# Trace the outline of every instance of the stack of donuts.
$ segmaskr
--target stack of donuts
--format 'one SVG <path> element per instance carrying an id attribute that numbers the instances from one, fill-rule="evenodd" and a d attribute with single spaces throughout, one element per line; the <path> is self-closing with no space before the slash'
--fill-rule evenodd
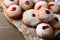
<path id="1" fill-rule="evenodd" d="M 4 5 L 7 9 L 6 8 L 5 12 L 7 15 L 9 17 L 13 19 L 21 19 L 24 25 L 25 24 L 27 27 L 33 28 L 37 29 L 36 30 L 37 37 L 38 36 L 42 38 L 51 38 L 49 37 L 53 36 L 54 32 L 57 28 L 58 31 L 60 28 L 60 8 L 58 4 L 54 2 L 51 2 L 47 3 L 46 1 L 38 0 L 4 0 Z"/>

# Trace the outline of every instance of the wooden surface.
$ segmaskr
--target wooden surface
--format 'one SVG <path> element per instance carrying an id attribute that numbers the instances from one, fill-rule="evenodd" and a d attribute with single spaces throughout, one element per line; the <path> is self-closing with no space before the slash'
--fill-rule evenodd
<path id="1" fill-rule="evenodd" d="M 23 36 L 18 30 L 8 23 L 4 16 L 2 12 L 0 12 L 0 40 L 24 40 L 24 37 Z"/>

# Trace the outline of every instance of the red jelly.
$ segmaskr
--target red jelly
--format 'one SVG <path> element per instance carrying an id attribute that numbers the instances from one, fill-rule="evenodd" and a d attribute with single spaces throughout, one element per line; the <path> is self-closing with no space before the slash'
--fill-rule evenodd
<path id="1" fill-rule="evenodd" d="M 9 1 L 13 1 L 15 0 L 11 0 Z"/>
<path id="2" fill-rule="evenodd" d="M 34 17 L 37 15 L 33 14 L 31 15 Z"/>
<path id="3" fill-rule="evenodd" d="M 39 6 L 37 10 L 38 10 L 43 6 Z"/>
<path id="4" fill-rule="evenodd" d="M 31 3 L 28 1 L 26 1 L 25 4 L 28 5 Z"/>
<path id="5" fill-rule="evenodd" d="M 43 29 L 46 29 L 50 27 L 48 26 L 43 26 L 42 30 Z"/>
<path id="6" fill-rule="evenodd" d="M 54 4 L 49 4 L 48 6 L 50 7 L 56 5 Z"/>
<path id="7" fill-rule="evenodd" d="M 15 11 L 16 9 L 16 7 L 13 7 L 11 11 Z"/>
<path id="8" fill-rule="evenodd" d="M 50 11 L 48 10 L 46 10 L 46 14 L 50 14 Z"/>

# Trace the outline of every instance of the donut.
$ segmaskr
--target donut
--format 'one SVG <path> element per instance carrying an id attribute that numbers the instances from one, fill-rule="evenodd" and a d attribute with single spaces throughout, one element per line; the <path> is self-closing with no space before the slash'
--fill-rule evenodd
<path id="1" fill-rule="evenodd" d="M 20 0 L 19 2 L 19 6 L 21 6 L 21 8 L 25 9 L 23 10 L 28 10 L 32 8 L 34 3 L 33 2 L 32 0 Z"/>
<path id="2" fill-rule="evenodd" d="M 24 24 L 31 27 L 34 27 L 41 22 L 40 21 L 37 17 L 38 11 L 38 10 L 31 9 L 26 11 L 23 13 L 23 18 L 22 19 Z"/>
<path id="3" fill-rule="evenodd" d="M 34 9 L 38 10 L 42 7 L 48 8 L 48 5 L 46 1 L 40 1 L 36 3 L 34 7 Z"/>
<path id="4" fill-rule="evenodd" d="M 16 18 L 21 17 L 22 11 L 22 9 L 17 5 L 13 5 L 9 6 L 10 7 L 6 10 L 6 14 L 7 13 L 9 17 L 14 18 Z"/>
<path id="5" fill-rule="evenodd" d="M 8 6 L 16 4 L 17 5 L 18 4 L 18 0 L 4 0 L 4 4 L 6 7 L 10 7 Z"/>
<path id="6" fill-rule="evenodd" d="M 40 22 L 48 22 L 53 20 L 54 16 L 52 11 L 46 8 L 41 8 L 40 10 L 39 8 L 38 19 L 42 21 Z"/>
<path id="7" fill-rule="evenodd" d="M 36 30 L 36 32 L 37 36 L 38 36 L 42 38 L 49 38 L 53 35 L 54 31 L 53 29 L 49 24 L 45 23 L 40 23 L 42 24 L 38 24 Z"/>
<path id="8" fill-rule="evenodd" d="M 54 2 L 50 2 L 48 5 L 50 10 L 54 13 L 57 13 L 55 14 L 59 13 L 60 10 L 58 9 L 60 9 L 58 4 Z"/>
<path id="9" fill-rule="evenodd" d="M 34 3 L 36 3 L 40 1 L 43 1 L 41 0 L 33 0 Z"/>

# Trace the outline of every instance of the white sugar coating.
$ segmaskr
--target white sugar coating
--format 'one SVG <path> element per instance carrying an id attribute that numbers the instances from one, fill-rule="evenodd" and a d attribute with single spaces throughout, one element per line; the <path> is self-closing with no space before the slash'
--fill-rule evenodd
<path id="1" fill-rule="evenodd" d="M 50 21 L 54 18 L 53 12 L 50 10 L 46 8 L 42 8 L 39 10 L 38 17 L 40 19 Z"/>
<path id="2" fill-rule="evenodd" d="M 41 38 L 39 39 L 41 40 L 45 40 L 47 39 Z"/>
<path id="3" fill-rule="evenodd" d="M 50 10 L 52 10 L 52 12 L 57 13 L 59 13 L 59 5 L 58 4 L 54 2 L 51 2 L 47 5 L 54 4 L 53 6 L 50 6 Z"/>
<path id="4" fill-rule="evenodd" d="M 42 24 L 37 25 L 36 32 L 38 36 L 43 38 L 47 38 L 51 37 L 53 33 L 53 29 L 50 25 L 45 23 L 40 23 Z M 43 26 L 50 26 L 48 28 L 44 29 L 43 30 Z"/>
<path id="5" fill-rule="evenodd" d="M 54 16 L 58 18 L 58 19 L 60 23 L 60 15 L 58 14 L 54 14 Z"/>
<path id="6" fill-rule="evenodd" d="M 43 1 L 41 0 L 33 0 L 34 3 L 36 3 L 40 1 Z"/>
<path id="7" fill-rule="evenodd" d="M 38 11 L 33 9 L 31 9 L 29 10 L 24 12 L 23 15 L 23 21 L 26 25 L 30 26 L 34 26 L 33 27 L 37 25 L 39 23 L 40 23 L 39 19 L 37 17 Z M 33 16 L 34 13 L 35 16 Z"/>
<path id="8" fill-rule="evenodd" d="M 33 7 L 34 2 L 31 0 L 20 0 L 19 3 L 20 6 L 25 10 L 27 10 Z M 26 1 L 28 1 L 27 3 L 26 5 Z"/>
<path id="9" fill-rule="evenodd" d="M 20 7 L 17 5 L 11 5 L 6 11 L 9 16 L 9 17 L 13 17 L 15 16 L 18 17 L 16 16 L 21 15 L 22 11 Z M 17 8 L 15 9 L 17 10 L 13 11 L 12 12 L 12 8 L 14 10 L 13 7 Z"/>
<path id="10" fill-rule="evenodd" d="M 60 6 L 60 0 L 55 0 L 55 3 L 58 3 Z"/>
<path id="11" fill-rule="evenodd" d="M 18 0 L 14 0 L 12 1 L 8 0 L 4 0 L 4 4 L 7 6 L 14 5 L 14 4 L 18 4 Z"/>
<path id="12" fill-rule="evenodd" d="M 34 7 L 34 9 L 38 9 L 39 5 L 40 6 L 47 8 L 48 8 L 48 5 L 46 1 L 40 1 L 36 3 Z"/>
<path id="13" fill-rule="evenodd" d="M 53 28 L 60 29 L 60 15 L 58 14 L 54 14 L 54 15 L 58 20 L 58 22 L 54 23 L 56 24 L 52 26 L 55 27 Z"/>

